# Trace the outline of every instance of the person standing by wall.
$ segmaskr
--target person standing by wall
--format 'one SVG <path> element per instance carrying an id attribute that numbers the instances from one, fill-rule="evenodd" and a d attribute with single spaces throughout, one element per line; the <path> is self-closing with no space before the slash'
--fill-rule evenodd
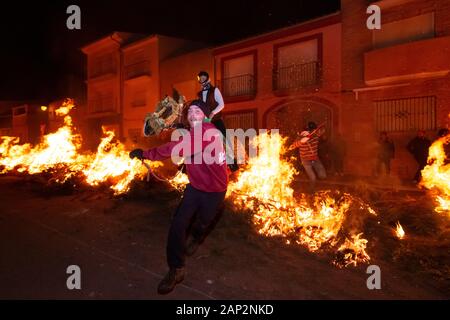
<path id="1" fill-rule="evenodd" d="M 395 147 L 393 142 L 388 136 L 387 132 L 383 131 L 380 135 L 378 143 L 377 159 L 376 166 L 376 171 L 377 175 L 381 175 L 382 167 L 384 167 L 386 175 L 390 175 L 391 165 L 391 161 L 395 156 Z"/>
<path id="2" fill-rule="evenodd" d="M 336 176 L 343 176 L 344 174 L 344 161 L 346 154 L 347 150 L 346 143 L 341 134 L 339 132 L 336 136 L 332 145 L 332 155 L 333 165 L 335 172 Z"/>
<path id="3" fill-rule="evenodd" d="M 446 137 L 450 132 L 447 128 L 442 128 L 438 130 L 438 135 L 436 139 L 437 140 Z M 444 151 L 446 155 L 446 163 L 449 163 L 450 161 L 450 143 L 444 143 L 443 148 L 444 146 Z"/>
<path id="4" fill-rule="evenodd" d="M 418 165 L 418 168 L 415 174 L 413 181 L 418 184 L 421 178 L 421 172 L 427 163 L 428 153 L 431 142 L 425 135 L 425 131 L 419 130 L 416 137 L 409 141 L 407 145 L 407 150 L 412 154 Z"/>
<path id="5" fill-rule="evenodd" d="M 318 155 L 321 162 L 327 172 L 331 171 L 332 163 L 332 159 L 331 154 L 332 150 L 331 147 L 331 143 L 326 134 L 322 134 L 319 139 L 318 151 Z"/>

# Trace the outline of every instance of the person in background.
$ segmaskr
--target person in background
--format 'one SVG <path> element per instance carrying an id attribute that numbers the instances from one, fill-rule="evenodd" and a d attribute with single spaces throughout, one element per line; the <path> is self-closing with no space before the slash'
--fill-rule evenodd
<path id="1" fill-rule="evenodd" d="M 197 93 L 199 99 L 206 103 L 210 111 L 210 115 L 206 120 L 211 122 L 222 134 L 224 138 L 224 142 L 230 146 L 232 145 L 227 141 L 226 134 L 226 127 L 222 117 L 222 111 L 225 106 L 223 97 L 219 89 L 211 84 L 211 81 L 208 72 L 204 71 L 200 71 L 197 77 L 198 81 L 201 86 L 202 90 Z M 227 149 L 227 162 L 228 166 L 232 172 L 237 171 L 238 167 L 236 159 L 232 159 L 231 156 L 232 151 Z"/>
<path id="2" fill-rule="evenodd" d="M 416 137 L 409 141 L 407 145 L 407 150 L 412 154 L 418 165 L 418 168 L 413 179 L 414 183 L 418 183 L 421 178 L 421 172 L 427 163 L 428 153 L 431 142 L 425 135 L 425 131 L 419 130 Z"/>
<path id="3" fill-rule="evenodd" d="M 318 155 L 320 160 L 325 168 L 326 172 L 330 171 L 332 166 L 331 149 L 331 144 L 326 134 L 322 134 L 319 139 L 318 151 Z"/>
<path id="4" fill-rule="evenodd" d="M 335 138 L 332 147 L 332 155 L 333 165 L 335 172 L 336 176 L 344 176 L 344 172 L 343 165 L 347 150 L 346 143 L 341 134 L 339 133 L 338 133 Z"/>
<path id="5" fill-rule="evenodd" d="M 377 175 L 381 174 L 382 167 L 384 167 L 386 175 L 390 175 L 390 171 L 391 167 L 390 165 L 391 161 L 395 156 L 395 147 L 393 142 L 388 136 L 387 132 L 383 131 L 380 135 L 378 143 L 377 159 L 376 164 L 376 171 Z"/>
<path id="6" fill-rule="evenodd" d="M 317 127 L 316 123 L 312 122 L 309 122 L 306 129 L 300 135 L 300 139 L 296 141 L 290 146 L 289 151 L 299 147 L 300 159 L 302 164 L 310 181 L 309 192 L 313 193 L 315 189 L 315 186 L 317 178 L 322 179 L 326 179 L 326 172 L 324 167 L 318 156 L 318 150 L 319 140 L 320 136 L 325 132 Z"/>
<path id="7" fill-rule="evenodd" d="M 450 143 L 444 143 L 443 148 L 444 146 L 444 151 L 446 155 L 446 163 L 449 163 L 450 161 Z M 450 132 L 447 128 L 443 128 L 438 131 L 438 136 L 436 140 L 442 138 L 446 137 Z"/>

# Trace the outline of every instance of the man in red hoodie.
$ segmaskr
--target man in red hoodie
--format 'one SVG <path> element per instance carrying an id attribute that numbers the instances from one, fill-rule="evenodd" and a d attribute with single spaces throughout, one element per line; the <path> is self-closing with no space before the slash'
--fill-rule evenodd
<path id="1" fill-rule="evenodd" d="M 146 151 L 136 149 L 130 152 L 130 158 L 147 159 L 154 161 L 166 159 L 170 157 L 174 160 L 180 156 L 184 158 L 189 182 L 184 192 L 183 197 L 173 217 L 169 232 L 167 246 L 167 260 L 169 267 L 169 271 L 158 286 L 158 293 L 166 294 L 172 291 L 176 285 L 184 280 L 185 270 L 185 257 L 193 254 L 204 239 L 218 212 L 222 206 L 226 193 L 228 182 L 228 176 L 226 160 L 221 133 L 214 125 L 205 121 L 210 112 L 208 107 L 202 100 L 195 100 L 189 104 L 187 116 L 190 127 L 189 133 L 185 130 L 184 135 L 180 135 L 180 139 Z M 196 220 L 192 224 L 190 242 L 186 246 L 187 231 L 194 215 Z"/>

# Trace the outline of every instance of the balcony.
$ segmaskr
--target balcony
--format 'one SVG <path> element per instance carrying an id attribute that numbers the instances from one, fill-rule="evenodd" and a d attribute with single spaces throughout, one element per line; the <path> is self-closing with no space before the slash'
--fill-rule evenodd
<path id="1" fill-rule="evenodd" d="M 228 100 L 232 100 L 238 98 L 244 98 L 252 99 L 256 94 L 256 86 L 255 79 L 254 75 L 250 74 L 243 75 L 232 77 L 222 79 L 219 83 L 219 87 L 221 91 L 224 98 Z"/>
<path id="2" fill-rule="evenodd" d="M 150 65 L 150 61 L 146 60 L 142 61 L 128 65 L 124 67 L 124 78 L 125 80 L 129 80 L 138 78 L 143 77 L 149 77 L 151 76 Z"/>
<path id="3" fill-rule="evenodd" d="M 117 70 L 115 66 L 111 64 L 97 64 L 99 65 L 95 65 L 90 69 L 89 76 L 89 81 L 93 81 L 104 80 L 112 78 L 116 76 L 117 72 Z"/>
<path id="4" fill-rule="evenodd" d="M 450 37 L 439 37 L 430 39 L 417 41 L 376 50 L 364 53 L 364 77 L 366 85 L 382 85 L 405 81 L 446 76 L 450 71 Z"/>
<path id="5" fill-rule="evenodd" d="M 281 67 L 274 70 L 273 79 L 273 88 L 275 91 L 282 90 L 288 90 L 302 88 L 316 85 L 319 83 L 320 75 L 319 70 L 320 70 L 318 61 L 308 62 L 310 63 L 299 64 L 295 64 L 285 67 Z"/>
<path id="6" fill-rule="evenodd" d="M 116 111 L 116 105 L 113 97 L 111 96 L 101 96 L 103 97 L 98 97 L 93 99 L 89 101 L 88 108 L 90 114 L 104 114 L 108 113 L 108 114 L 117 112 Z"/>

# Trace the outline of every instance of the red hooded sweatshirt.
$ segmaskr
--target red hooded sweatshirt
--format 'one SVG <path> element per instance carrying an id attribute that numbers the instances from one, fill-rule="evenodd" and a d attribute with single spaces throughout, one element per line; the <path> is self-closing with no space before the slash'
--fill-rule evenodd
<path id="1" fill-rule="evenodd" d="M 182 135 L 178 141 L 172 141 L 161 146 L 144 151 L 144 158 L 154 161 L 167 159 L 174 155 L 183 157 L 185 161 L 187 173 L 190 183 L 195 189 L 206 192 L 223 192 L 227 190 L 228 178 L 228 173 L 222 135 L 212 123 L 203 123 L 201 128 L 191 128 L 188 135 Z"/>

